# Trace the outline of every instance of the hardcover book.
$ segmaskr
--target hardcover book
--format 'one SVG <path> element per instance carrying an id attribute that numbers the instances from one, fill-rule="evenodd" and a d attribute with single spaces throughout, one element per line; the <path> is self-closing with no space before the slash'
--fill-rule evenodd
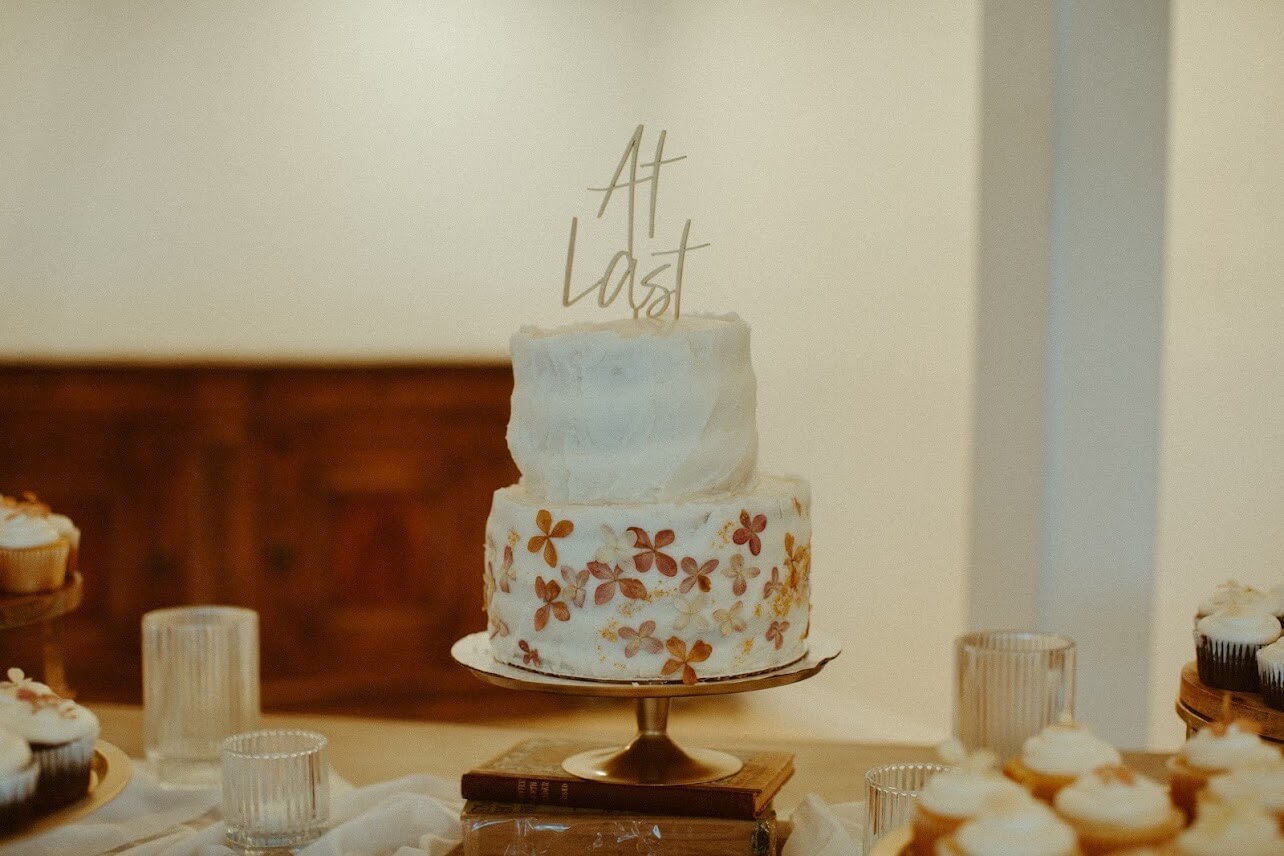
<path id="1" fill-rule="evenodd" d="M 604 748 L 604 744 L 562 739 L 534 738 L 520 743 L 463 775 L 460 788 L 465 799 L 498 803 L 533 804 L 676 815 L 754 820 L 768 809 L 772 799 L 793 773 L 793 754 L 784 752 L 730 752 L 744 762 L 744 767 L 735 775 L 711 782 L 688 785 L 630 785 L 580 779 L 564 771 L 561 764 L 567 757 L 585 751 Z"/>
<path id="2" fill-rule="evenodd" d="M 463 856 L 513 856 L 520 853 L 553 856 L 603 851 L 634 856 L 702 856 L 707 853 L 722 856 L 774 856 L 778 827 L 774 812 L 769 810 L 756 819 L 705 818 L 551 806 L 541 806 L 469 801 L 462 812 Z"/>

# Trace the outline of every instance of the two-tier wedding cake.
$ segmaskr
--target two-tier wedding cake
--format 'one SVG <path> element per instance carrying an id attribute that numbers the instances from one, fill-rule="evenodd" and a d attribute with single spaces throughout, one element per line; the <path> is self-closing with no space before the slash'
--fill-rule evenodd
<path id="1" fill-rule="evenodd" d="M 523 479 L 496 492 L 486 531 L 485 596 L 492 653 L 498 661 L 553 675 L 616 681 L 697 681 L 767 671 L 803 657 L 809 625 L 810 491 L 805 479 L 757 474 L 756 389 L 746 323 L 734 314 L 572 325 L 550 330 L 523 328 L 511 340 L 515 384 L 507 441 Z"/>

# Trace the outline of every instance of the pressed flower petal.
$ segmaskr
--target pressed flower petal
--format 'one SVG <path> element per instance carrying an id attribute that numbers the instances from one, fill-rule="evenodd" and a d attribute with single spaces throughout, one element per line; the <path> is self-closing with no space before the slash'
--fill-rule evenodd
<path id="1" fill-rule="evenodd" d="M 546 585 L 542 577 L 537 576 L 535 587 L 537 597 L 541 600 L 547 600 L 546 593 L 547 590 Z"/>
<path id="2" fill-rule="evenodd" d="M 550 536 L 556 538 L 565 538 L 573 532 L 574 526 L 572 521 L 568 520 L 562 520 L 557 523 L 550 532 Z M 765 517 L 763 519 L 765 526 Z"/>
<path id="3" fill-rule="evenodd" d="M 536 631 L 540 631 L 547 625 L 549 614 L 549 606 L 546 604 L 536 611 L 534 619 L 534 627 Z"/>
<path id="4" fill-rule="evenodd" d="M 676 575 L 678 571 L 677 563 L 672 557 L 662 553 L 657 553 L 655 558 L 658 571 L 665 576 L 672 577 Z"/>
<path id="5" fill-rule="evenodd" d="M 631 640 L 638 637 L 639 633 L 631 628 L 625 626 L 618 629 L 618 636 L 627 640 Z"/>
<path id="6" fill-rule="evenodd" d="M 545 536 L 533 536 L 528 542 L 528 551 L 534 553 L 539 551 L 545 543 L 547 539 Z"/>
<path id="7" fill-rule="evenodd" d="M 735 531 L 732 538 L 733 542 L 738 545 L 742 545 L 749 541 L 753 534 L 746 528 L 740 528 Z"/>
<path id="8" fill-rule="evenodd" d="M 693 668 L 688 664 L 684 664 L 682 682 L 687 685 L 694 685 L 699 681 Z"/>
<path id="9" fill-rule="evenodd" d="M 546 585 L 547 600 L 550 601 L 556 600 L 560 596 L 561 588 L 559 584 L 554 580 L 550 580 Z"/>
<path id="10" fill-rule="evenodd" d="M 765 530 L 768 521 L 765 515 L 759 514 L 753 518 L 751 528 L 756 532 L 761 532 Z"/>
<path id="11" fill-rule="evenodd" d="M 636 568 L 639 573 L 644 573 L 649 571 L 652 566 L 654 553 L 648 552 L 642 552 L 634 555 L 634 563 Z"/>
<path id="12" fill-rule="evenodd" d="M 669 675 L 685 667 L 685 664 L 681 660 L 668 659 L 665 663 L 661 671 L 661 675 Z"/>
<path id="13" fill-rule="evenodd" d="M 587 568 L 592 576 L 600 580 L 612 580 L 616 578 L 615 574 L 609 566 L 604 563 L 596 561 L 589 561 Z"/>
<path id="14" fill-rule="evenodd" d="M 568 605 L 560 600 L 551 604 L 553 614 L 559 621 L 570 621 L 570 611 Z"/>
<path id="15" fill-rule="evenodd" d="M 544 558 L 549 567 L 556 567 L 558 554 L 554 545 L 551 539 L 545 539 L 544 552 Z"/>
<path id="16" fill-rule="evenodd" d="M 699 639 L 693 646 L 686 660 L 691 663 L 703 662 L 711 655 L 713 650 L 710 644 Z"/>
<path id="17" fill-rule="evenodd" d="M 654 544 L 657 549 L 663 547 L 670 545 L 674 542 L 675 538 L 674 530 L 670 529 L 657 531 Z"/>
<path id="18" fill-rule="evenodd" d="M 665 643 L 666 648 L 673 657 L 683 661 L 686 656 L 686 646 L 685 642 L 676 636 L 672 636 Z"/>
<path id="19" fill-rule="evenodd" d="M 656 622 L 653 620 L 647 620 L 641 624 L 638 630 L 639 634 L 644 637 L 652 635 L 656 628 Z"/>
<path id="20" fill-rule="evenodd" d="M 640 600 L 647 598 L 647 592 L 645 587 L 641 581 L 633 579 L 619 579 L 620 589 L 623 595 L 631 599 Z"/>
<path id="21" fill-rule="evenodd" d="M 616 581 L 611 581 L 598 586 L 595 591 L 594 600 L 597 605 L 603 605 L 609 602 L 613 598 L 616 587 Z"/>
<path id="22" fill-rule="evenodd" d="M 540 509 L 537 513 L 536 520 L 536 524 L 539 529 L 547 535 L 552 524 L 552 517 L 550 512 L 545 509 Z"/>

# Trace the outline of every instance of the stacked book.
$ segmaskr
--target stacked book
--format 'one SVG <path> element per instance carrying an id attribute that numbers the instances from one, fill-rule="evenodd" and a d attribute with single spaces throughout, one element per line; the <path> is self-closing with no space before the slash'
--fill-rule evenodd
<path id="1" fill-rule="evenodd" d="M 530 854 L 577 854 L 594 850 L 638 856 L 697 856 L 701 854 L 745 854 L 749 856 L 771 856 L 776 850 L 777 826 L 771 800 L 793 773 L 793 755 L 780 752 L 731 752 L 745 764 L 737 774 L 716 781 L 689 785 L 632 785 L 580 779 L 564 771 L 561 764 L 567 757 L 604 746 L 580 741 L 531 738 L 463 775 L 460 785 L 467 802 L 462 815 L 464 856 L 515 856 Z"/>

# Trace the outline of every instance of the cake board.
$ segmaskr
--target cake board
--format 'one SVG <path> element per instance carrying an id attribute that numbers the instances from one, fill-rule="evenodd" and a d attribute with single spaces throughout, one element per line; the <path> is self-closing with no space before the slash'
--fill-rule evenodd
<path id="1" fill-rule="evenodd" d="M 1188 736 L 1212 723 L 1226 719 L 1247 719 L 1256 724 L 1263 739 L 1277 745 L 1284 745 L 1284 712 L 1268 707 L 1259 693 L 1215 689 L 1200 682 L 1196 663 L 1190 662 L 1182 670 L 1176 712 L 1187 727 Z"/>
<path id="2" fill-rule="evenodd" d="M 731 754 L 705 749 L 683 749 L 666 734 L 670 701 L 674 698 L 734 694 L 787 685 L 810 678 L 842 652 L 836 639 L 812 631 L 806 655 L 793 663 L 771 670 L 746 676 L 702 681 L 692 684 L 633 681 L 605 681 L 557 677 L 498 662 L 491 655 L 487 633 L 483 631 L 459 639 L 451 649 L 453 659 L 483 681 L 507 688 L 564 695 L 609 698 L 628 698 L 636 700 L 637 735 L 624 747 L 595 750 L 574 755 L 563 762 L 566 772 L 583 779 L 620 784 L 663 785 L 695 784 L 725 778 L 739 771 L 743 763 Z"/>

